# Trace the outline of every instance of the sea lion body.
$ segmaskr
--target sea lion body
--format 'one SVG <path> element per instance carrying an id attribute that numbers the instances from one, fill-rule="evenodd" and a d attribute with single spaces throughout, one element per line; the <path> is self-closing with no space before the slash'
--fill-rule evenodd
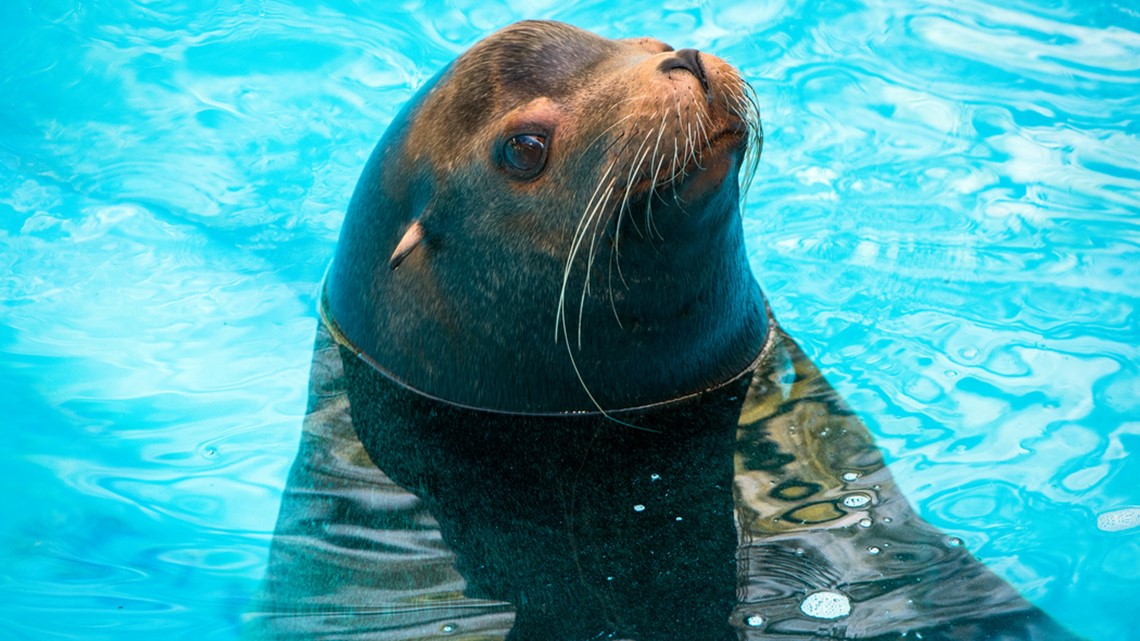
<path id="1" fill-rule="evenodd" d="M 896 488 L 865 428 L 773 319 L 748 265 L 738 210 L 737 173 L 761 140 L 743 81 L 720 59 L 650 40 L 612 41 L 558 23 L 528 22 L 509 27 L 472 48 L 417 95 L 379 143 L 355 192 L 325 289 L 302 442 L 283 500 L 264 594 L 250 621 L 251 635 L 274 638 L 495 639 L 526 641 L 894 638 L 914 631 L 926 639 L 1071 639 L 1067 633 L 914 512 Z"/>

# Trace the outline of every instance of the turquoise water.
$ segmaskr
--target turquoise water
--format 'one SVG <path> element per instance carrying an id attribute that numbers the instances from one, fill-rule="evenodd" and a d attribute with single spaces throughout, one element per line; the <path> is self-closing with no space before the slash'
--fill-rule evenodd
<path id="1" fill-rule="evenodd" d="M 346 1 L 296 6 L 273 2 L 54 2 L 11 0 L 0 5 L 0 411 L 8 439 L 0 454 L 0 493 L 8 509 L 0 524 L 0 629 L 11 639 L 236 639 L 240 616 L 262 577 L 280 494 L 300 431 L 316 315 L 315 295 L 355 181 L 370 150 L 399 106 L 442 65 L 489 31 L 523 17 L 558 18 L 611 37 L 646 35 L 716 53 L 739 66 L 757 90 L 768 137 L 744 216 L 754 269 L 780 320 L 875 432 L 900 483 L 924 517 L 954 536 L 1045 610 L 1089 639 L 1126 639 L 1140 634 L 1140 522 L 1140 467 L 1129 455 L 1140 447 L 1140 123 L 1140 13 L 1127 2 L 644 2 L 414 2 L 368 6 Z"/>

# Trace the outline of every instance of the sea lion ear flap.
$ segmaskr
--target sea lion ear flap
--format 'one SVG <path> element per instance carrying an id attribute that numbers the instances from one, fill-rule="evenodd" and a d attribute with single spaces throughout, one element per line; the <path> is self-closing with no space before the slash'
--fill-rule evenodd
<path id="1" fill-rule="evenodd" d="M 412 223 L 405 232 L 394 251 L 389 260 L 389 266 L 391 270 L 395 270 L 420 243 L 423 239 L 424 233 L 421 223 L 417 221 Z"/>

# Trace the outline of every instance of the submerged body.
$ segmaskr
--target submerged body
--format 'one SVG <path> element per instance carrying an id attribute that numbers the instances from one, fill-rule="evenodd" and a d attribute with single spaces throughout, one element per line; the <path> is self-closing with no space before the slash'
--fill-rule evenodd
<path id="1" fill-rule="evenodd" d="M 614 428 L 606 418 L 566 423 L 543 416 L 518 421 L 524 438 L 500 449 L 512 437 L 480 428 L 501 426 L 504 415 L 452 407 L 420 396 L 374 372 L 323 328 L 319 332 L 310 389 L 310 412 L 283 502 L 265 592 L 248 628 L 250 638 L 283 639 L 483 640 L 620 638 L 667 641 L 702 639 L 790 640 L 919 638 L 949 641 L 1074 639 L 944 534 L 918 518 L 893 482 L 865 428 L 787 336 L 778 330 L 749 381 L 732 424 L 716 423 L 730 412 L 705 412 L 705 422 L 676 437 Z M 395 446 L 385 456 L 431 467 L 442 477 L 412 491 L 392 480 L 410 473 L 406 466 L 380 471 L 358 436 L 380 422 L 415 427 L 407 419 L 428 415 L 450 426 L 451 446 L 414 437 Z M 556 586 L 560 593 L 543 595 L 545 620 L 531 618 L 520 632 L 508 590 L 527 590 L 528 584 Z M 841 594 L 850 609 L 842 616 L 821 619 L 804 611 L 815 595 Z M 612 593 L 639 580 L 674 589 L 672 596 Z M 663 452 L 695 441 L 704 447 L 661 465 Z M 661 407 L 664 417 L 683 415 L 685 407 Z M 692 508 L 703 510 L 704 523 L 693 523 Z M 533 429 L 552 426 L 561 431 L 546 436 Z M 699 548 L 690 558 L 669 557 Z M 645 439 L 664 442 L 643 450 Z M 687 494 L 671 496 L 679 485 Z"/>
<path id="2" fill-rule="evenodd" d="M 379 143 L 355 193 L 326 287 L 303 441 L 282 506 L 265 594 L 250 629 L 274 638 L 487 639 L 577 641 L 592 639 L 681 640 L 887 638 L 920 631 L 925 639 L 1067 639 L 1072 637 L 916 514 L 895 487 L 864 427 L 772 319 L 747 262 L 738 208 L 738 172 L 759 151 L 760 129 L 744 83 L 727 62 L 648 39 L 611 41 L 559 23 L 527 22 L 507 28 L 472 48 L 419 93 Z"/>

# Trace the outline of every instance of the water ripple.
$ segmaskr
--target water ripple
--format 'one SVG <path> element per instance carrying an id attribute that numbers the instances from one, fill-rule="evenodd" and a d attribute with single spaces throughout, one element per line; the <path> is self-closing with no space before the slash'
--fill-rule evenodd
<path id="1" fill-rule="evenodd" d="M 111 3 L 0 2 L 0 371 L 7 389 L 0 410 L 14 425 L 0 486 L 17 502 L 0 532 L 8 574 L 1 579 L 7 627 L 15 637 L 152 638 L 157 634 L 233 639 L 239 613 L 255 588 L 299 427 L 313 327 L 313 301 L 360 167 L 397 109 L 441 66 L 487 32 L 522 17 L 556 17 L 613 37 L 644 35 L 715 52 L 739 65 L 758 92 L 768 138 L 744 221 L 754 268 L 783 323 L 878 434 L 901 483 L 922 512 L 1064 620 L 1094 639 L 1124 638 L 1140 625 L 1129 597 L 1137 591 L 1140 551 L 1129 516 L 1137 504 L 1140 397 L 1140 166 L 1140 15 L 1126 3 L 938 1 L 925 3 L 796 0 L 784 3 L 429 1 L 375 4 L 335 0 L 299 5 L 269 0 L 142 0 Z"/>

